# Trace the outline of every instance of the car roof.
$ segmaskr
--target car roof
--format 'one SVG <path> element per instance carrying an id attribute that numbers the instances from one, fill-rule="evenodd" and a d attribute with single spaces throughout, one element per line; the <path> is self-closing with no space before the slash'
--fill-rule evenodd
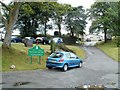
<path id="1" fill-rule="evenodd" d="M 72 52 L 60 51 L 55 51 L 55 53 L 58 53 L 56 52 L 65 54 L 68 53 L 72 53 Z"/>
<path id="2" fill-rule="evenodd" d="M 63 39 L 60 37 L 55 37 L 52 39 Z"/>
<path id="3" fill-rule="evenodd" d="M 42 39 L 44 37 L 38 37 L 35 39 Z"/>
<path id="4" fill-rule="evenodd" d="M 32 37 L 25 37 L 23 38 L 30 39 L 34 37 Z"/>

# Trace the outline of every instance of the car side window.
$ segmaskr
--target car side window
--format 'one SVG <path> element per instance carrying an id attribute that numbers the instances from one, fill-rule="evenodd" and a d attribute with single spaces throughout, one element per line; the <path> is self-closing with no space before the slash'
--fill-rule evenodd
<path id="1" fill-rule="evenodd" d="M 70 57 L 70 53 L 67 53 L 65 54 L 68 59 L 70 59 L 71 55 Z"/>
<path id="2" fill-rule="evenodd" d="M 72 53 L 70 53 L 70 58 L 72 59 L 76 59 L 76 55 Z"/>

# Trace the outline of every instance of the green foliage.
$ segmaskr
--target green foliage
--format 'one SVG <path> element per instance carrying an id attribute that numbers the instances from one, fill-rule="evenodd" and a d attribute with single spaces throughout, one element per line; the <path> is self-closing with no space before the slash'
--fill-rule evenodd
<path id="1" fill-rule="evenodd" d="M 64 20 L 63 17 L 67 14 L 65 13 L 69 13 L 68 12 L 71 8 L 71 6 L 67 4 L 63 4 L 55 3 L 54 6 L 54 14 L 53 19 L 58 28 L 59 32 L 59 36 L 61 37 L 61 24 L 62 24 Z"/>
<path id="2" fill-rule="evenodd" d="M 51 53 L 55 52 L 56 48 L 56 43 L 52 40 L 51 39 L 50 47 Z"/>
<path id="3" fill-rule="evenodd" d="M 64 51 L 76 53 L 77 52 L 75 52 L 71 49 L 67 47 L 66 46 L 64 43 L 57 44 L 52 40 L 51 39 L 50 47 L 51 53 L 55 52 L 58 48 L 58 50 L 63 50 Z"/>
<path id="4" fill-rule="evenodd" d="M 113 35 L 117 35 L 118 31 L 118 4 L 119 6 L 118 2 L 95 2 L 91 7 L 91 9 L 89 9 L 88 16 L 92 21 L 92 26 L 91 24 L 90 31 L 91 33 L 96 32 L 104 32 L 105 36 L 105 41 L 106 43 L 107 39 L 106 35 L 109 34 Z"/>
<path id="5" fill-rule="evenodd" d="M 59 49 L 60 49 L 64 51 L 76 53 L 76 52 L 71 49 L 67 47 L 66 46 L 65 44 L 61 43 L 62 44 L 58 44 L 55 46 Z"/>
<path id="6" fill-rule="evenodd" d="M 117 47 L 120 47 L 120 36 L 116 36 L 114 39 Z"/>
<path id="7" fill-rule="evenodd" d="M 86 17 L 87 17 L 85 13 L 85 11 L 82 6 L 77 7 L 73 8 L 70 10 L 69 11 L 66 16 L 65 18 L 65 22 L 67 30 L 71 32 L 71 35 L 73 38 L 74 34 L 74 33 L 79 35 L 79 34 L 83 35 L 84 33 L 84 31 L 82 30 L 84 30 L 87 23 L 86 22 Z"/>
<path id="8" fill-rule="evenodd" d="M 51 6 L 55 3 L 54 2 L 50 3 L 51 2 L 38 2 L 40 3 L 36 2 L 31 2 L 27 3 L 24 3 L 20 9 L 19 18 L 17 24 L 18 27 L 20 27 L 22 37 L 29 36 L 34 36 L 36 35 L 36 31 L 39 31 L 39 25 L 43 25 L 44 27 L 44 32 L 46 37 L 46 31 L 47 33 L 46 29 L 48 28 L 51 29 L 52 27 L 52 26 L 47 24 L 47 23 L 52 16 L 53 12 L 53 7 Z"/>
<path id="9" fill-rule="evenodd" d="M 63 22 L 62 16 L 65 14 L 63 13 L 66 13 L 68 9 L 68 5 L 60 4 L 56 2 L 38 2 L 40 3 L 36 2 L 38 3 L 34 2 L 30 2 L 28 3 L 24 3 L 20 9 L 19 20 L 18 18 L 17 26 L 20 27 L 21 33 L 21 34 L 23 37 L 28 36 L 34 36 L 36 33 L 36 31 L 39 31 L 40 27 L 41 24 L 44 28 L 43 29 L 45 36 L 46 36 L 47 29 L 52 29 L 52 25 L 48 24 L 48 23 L 50 20 L 51 19 L 55 20 L 55 23 L 58 27 L 60 31 L 61 27 L 61 23 Z"/>
<path id="10" fill-rule="evenodd" d="M 21 36 L 24 37 L 28 36 L 32 36 L 36 35 L 36 33 L 38 25 L 37 18 L 35 18 L 34 14 L 35 14 L 34 10 L 32 8 L 30 3 L 25 3 L 21 6 L 18 20 L 16 24 L 16 25 L 20 30 Z"/>

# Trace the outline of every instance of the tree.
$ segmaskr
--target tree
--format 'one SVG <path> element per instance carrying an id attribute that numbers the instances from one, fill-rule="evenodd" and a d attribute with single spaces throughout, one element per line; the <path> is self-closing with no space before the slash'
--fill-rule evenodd
<path id="1" fill-rule="evenodd" d="M 46 38 L 46 34 L 47 30 L 45 29 L 50 28 L 52 28 L 50 26 L 52 25 L 48 25 L 47 22 L 51 20 L 49 19 L 52 18 L 54 13 L 54 7 L 53 7 L 55 3 L 56 2 L 44 2 L 43 4 L 42 2 L 41 9 L 38 10 L 41 10 L 40 19 L 42 25 L 44 25 L 44 33 Z"/>
<path id="2" fill-rule="evenodd" d="M 20 2 L 14 2 L 12 7 L 9 8 L 9 7 L 2 2 L 0 1 L 1 6 L 2 4 L 2 9 L 5 10 L 6 13 L 3 15 L 1 11 L 0 14 L 0 15 L 2 19 L 2 23 L 4 24 L 6 31 L 5 37 L 3 43 L 3 45 L 1 46 L 6 47 L 10 47 L 11 45 L 11 39 L 12 31 L 14 27 L 14 23 L 15 24 L 19 13 L 19 9 L 21 4 Z M 7 17 L 5 17 L 5 14 L 9 16 Z"/>
<path id="3" fill-rule="evenodd" d="M 50 20 L 50 18 L 52 18 L 54 10 L 53 12 L 53 8 L 54 2 L 36 2 L 38 3 L 34 2 L 28 2 L 30 3 L 26 3 L 23 5 L 22 6 L 20 10 L 19 18 L 18 23 L 19 26 L 21 31 L 21 34 L 23 37 L 28 36 L 35 36 L 37 30 L 38 32 L 40 25 L 44 26 L 44 33 L 46 37 L 46 34 L 47 30 L 45 29 L 50 28 L 48 29 L 52 28 L 52 26 L 48 24 L 47 24 Z"/>
<path id="4" fill-rule="evenodd" d="M 74 34 L 80 35 L 78 34 L 83 35 L 84 34 L 84 30 L 86 25 L 86 17 L 87 17 L 85 13 L 85 11 L 82 6 L 78 6 L 80 7 L 75 7 L 70 10 L 69 11 L 66 16 L 65 18 L 65 22 L 67 30 L 71 32 L 71 36 L 74 37 Z"/>
<path id="5" fill-rule="evenodd" d="M 30 36 L 31 37 L 35 36 L 36 34 L 37 29 L 39 24 L 39 20 L 35 11 L 32 7 L 32 4 L 34 3 L 24 3 L 21 7 L 19 11 L 20 11 L 18 20 L 17 21 L 16 26 L 19 28 L 21 36 L 24 37 Z M 33 7 L 36 6 L 37 2 L 36 5 L 35 3 Z"/>
<path id="6" fill-rule="evenodd" d="M 56 25 L 57 25 L 59 32 L 59 37 L 61 37 L 61 25 L 63 22 L 63 18 L 64 16 L 68 11 L 71 7 L 71 6 L 67 4 L 63 4 L 55 3 L 54 6 L 54 16 L 53 20 L 54 20 Z"/>
<path id="7" fill-rule="evenodd" d="M 97 30 L 97 32 L 101 31 L 104 32 L 104 40 L 106 44 L 107 41 L 107 34 L 110 34 L 110 31 L 112 34 L 112 31 L 117 29 L 115 23 L 117 19 L 116 14 L 117 16 L 116 11 L 116 9 L 118 9 L 113 6 L 118 4 L 114 3 L 108 2 L 95 2 L 91 7 L 90 11 L 89 9 L 89 14 L 88 14 L 91 20 L 92 20 L 92 24 L 90 28 L 90 32 L 96 32 Z"/>
<path id="8" fill-rule="evenodd" d="M 106 34 L 111 34 L 115 36 L 115 37 L 119 37 L 120 36 L 119 27 L 119 21 L 120 17 L 119 19 L 120 6 L 120 2 L 98 2 L 100 3 L 96 2 L 95 2 L 89 11 L 90 13 L 91 20 L 93 21 L 91 26 L 90 29 L 91 32 L 96 32 L 103 31 L 105 36 L 104 35 L 105 39 L 105 42 L 107 42 Z M 117 46 L 119 46 L 118 44 Z M 118 41 L 119 43 L 119 40 Z"/>

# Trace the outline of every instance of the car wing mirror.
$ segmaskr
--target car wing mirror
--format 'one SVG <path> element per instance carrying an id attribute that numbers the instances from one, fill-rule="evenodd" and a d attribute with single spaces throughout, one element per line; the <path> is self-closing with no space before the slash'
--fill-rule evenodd
<path id="1" fill-rule="evenodd" d="M 76 57 L 76 59 L 79 59 L 79 57 Z"/>

